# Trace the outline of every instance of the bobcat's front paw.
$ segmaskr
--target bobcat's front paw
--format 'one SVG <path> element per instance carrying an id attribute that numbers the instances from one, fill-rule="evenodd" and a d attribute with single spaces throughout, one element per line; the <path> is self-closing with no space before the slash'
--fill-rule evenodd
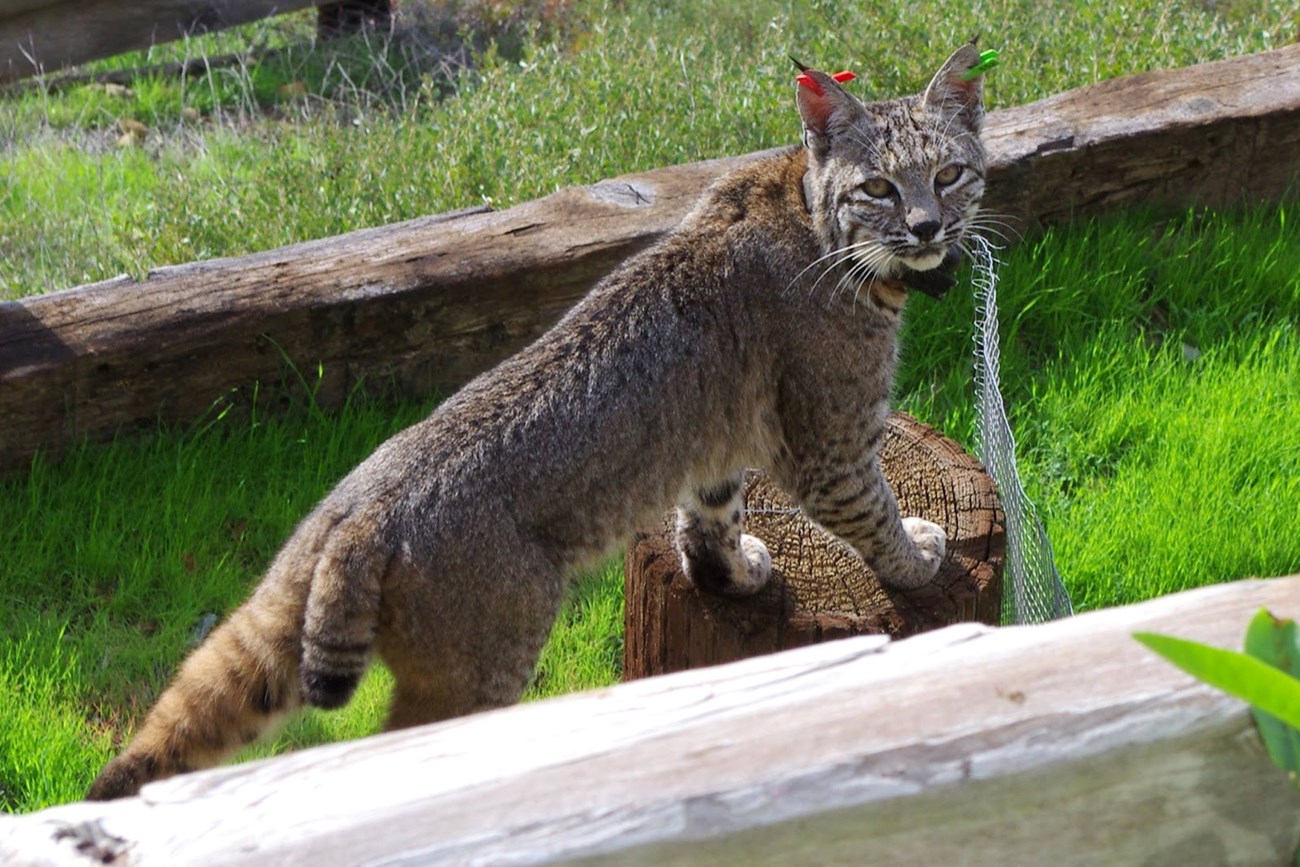
<path id="1" fill-rule="evenodd" d="M 734 582 L 730 591 L 737 595 L 751 595 L 760 591 L 766 586 L 771 577 L 772 563 L 770 554 L 765 544 L 758 538 L 752 535 L 741 533 L 740 550 L 746 567 L 744 577 Z"/>
<path id="2" fill-rule="evenodd" d="M 917 573 L 912 576 L 907 585 L 913 587 L 920 586 L 927 583 L 935 577 L 946 552 L 946 531 L 940 526 L 932 522 L 916 517 L 910 517 L 902 519 L 902 524 L 915 546 L 919 557 Z"/>

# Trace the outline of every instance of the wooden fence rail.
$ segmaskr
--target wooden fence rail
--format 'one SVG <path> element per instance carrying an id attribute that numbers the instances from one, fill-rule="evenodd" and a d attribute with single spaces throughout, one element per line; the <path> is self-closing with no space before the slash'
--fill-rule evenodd
<path id="1" fill-rule="evenodd" d="M 1001 629 L 967 623 L 893 643 L 882 636 L 851 638 L 712 668 L 675 674 L 152 784 L 136 799 L 68 805 L 21 817 L 0 817 L 0 863 L 155 865 L 537 864 L 596 857 L 605 864 L 1134 864 L 1288 864 L 1300 840 L 1300 793 L 1267 758 L 1244 705 L 1182 674 L 1130 638 L 1140 628 L 1238 648 L 1248 621 L 1260 607 L 1292 615 L 1300 605 L 1300 576 L 1216 586 L 1040 626 Z"/>
<path id="2" fill-rule="evenodd" d="M 0 84 L 103 57 L 232 26 L 313 5 L 317 0 L 135 0 L 126 3 L 115 0 L 8 0 L 0 5 Z"/>
<path id="3" fill-rule="evenodd" d="M 240 257 L 156 269 L 142 282 L 125 277 L 0 306 L 0 471 L 24 465 L 38 449 L 57 456 L 69 443 L 199 418 L 234 391 L 261 382 L 263 396 L 296 383 L 285 362 L 305 371 L 325 370 L 317 397 L 327 407 L 338 404 L 357 384 L 415 394 L 452 389 L 535 338 L 609 269 L 675 226 L 706 184 L 758 154 L 648 171 L 567 190 L 499 212 L 474 211 L 434 216 Z M 1056 221 L 1133 204 L 1211 206 L 1279 200 L 1300 178 L 1300 44 L 1258 55 L 1108 81 L 990 115 L 985 132 L 991 159 L 987 207 L 1023 223 Z"/>

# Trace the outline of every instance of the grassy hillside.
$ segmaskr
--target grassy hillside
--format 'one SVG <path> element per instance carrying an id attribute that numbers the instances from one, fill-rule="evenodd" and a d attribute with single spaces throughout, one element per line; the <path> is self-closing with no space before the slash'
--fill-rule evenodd
<path id="1" fill-rule="evenodd" d="M 445 38 L 417 31 L 389 41 L 370 36 L 320 50 L 301 46 L 310 33 L 310 12 L 106 61 L 96 68 L 231 55 L 261 45 L 279 52 L 262 62 L 254 54 L 203 77 L 150 75 L 113 88 L 86 86 L 7 97 L 0 126 L 0 298 L 42 292 L 171 263 L 242 253 L 469 205 L 504 205 L 620 173 L 797 141 L 789 55 L 828 67 L 855 69 L 859 94 L 890 96 L 921 86 L 948 51 L 975 34 L 1003 51 L 1004 64 L 988 81 L 991 106 L 1016 104 L 1107 77 L 1240 54 L 1290 41 L 1299 26 L 1296 3 L 1189 3 L 1175 15 L 1153 0 L 1085 4 L 982 0 L 970 3 L 687 2 L 629 3 L 533 3 L 555 10 L 544 41 L 526 45 L 510 58 L 490 50 L 463 67 Z M 139 146 L 118 146 L 127 129 L 142 130 Z M 456 6 L 499 8 L 522 4 L 466 2 Z"/>
<path id="2" fill-rule="evenodd" d="M 425 26 L 389 40 L 366 36 L 332 47 L 305 45 L 311 18 L 297 15 L 94 64 L 99 73 L 188 58 L 239 56 L 204 77 L 150 73 L 114 86 L 43 87 L 0 94 L 0 300 L 179 262 L 236 254 L 472 204 L 507 205 L 570 184 L 675 162 L 732 154 L 797 140 L 789 54 L 822 66 L 857 70 L 859 94 L 888 96 L 918 87 L 951 47 L 978 31 L 1005 61 L 988 82 L 991 105 L 1009 105 L 1110 76 L 1269 48 L 1292 38 L 1300 24 L 1295 3 L 1203 3 L 1172 12 L 1153 0 L 1097 3 L 1019 2 L 835 4 L 823 2 L 626 2 L 605 4 L 537 3 L 509 21 L 510 4 L 459 4 L 461 22 L 503 36 L 502 46 Z M 1300 492 L 1300 254 L 1293 207 L 1225 213 L 1129 214 L 1054 230 L 1007 251 L 1001 270 L 1003 384 L 1021 447 L 1022 471 L 1043 513 L 1073 599 L 1082 607 L 1119 604 L 1210 581 L 1300 571 L 1300 539 L 1291 531 Z M 304 405 L 286 417 L 212 418 L 150 439 L 81 449 L 57 466 L 39 460 L 0 488 L 0 808 L 23 811 L 74 798 L 147 707 L 203 625 L 238 602 L 295 523 L 330 486 L 387 435 L 424 414 L 431 405 L 381 406 L 359 400 L 333 418 Z M 968 444 L 973 436 L 972 299 L 957 290 L 941 306 L 919 298 L 909 313 L 898 403 Z M 538 672 L 537 696 L 609 682 L 619 675 L 622 579 L 616 564 L 580 582 Z M 365 733 L 378 724 L 386 677 L 377 671 L 347 712 L 309 715 L 267 750 Z"/>

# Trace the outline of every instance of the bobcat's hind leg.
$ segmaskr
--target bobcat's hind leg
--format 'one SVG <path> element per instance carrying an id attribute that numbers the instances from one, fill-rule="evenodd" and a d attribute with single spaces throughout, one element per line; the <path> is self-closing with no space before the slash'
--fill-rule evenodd
<path id="1" fill-rule="evenodd" d="M 448 676 L 449 672 L 435 673 L 408 669 L 393 670 L 395 681 L 387 718 L 383 726 L 386 732 L 425 724 L 464 715 L 486 707 L 480 707 L 474 684 L 460 677 Z"/>
<path id="2" fill-rule="evenodd" d="M 396 730 L 440 721 L 517 703 L 533 679 L 536 665 L 563 600 L 564 577 L 542 550 L 526 542 L 502 545 L 509 557 L 472 558 L 474 564 L 461 564 L 468 571 L 495 576 L 490 584 L 461 584 L 439 579 L 417 578 L 398 582 L 387 601 L 386 626 L 377 637 L 376 650 L 394 677 L 394 687 L 384 730 Z M 456 617 L 441 616 L 445 611 L 456 611 Z M 515 534 L 502 533 L 498 538 L 509 538 Z M 438 588 L 436 593 L 426 593 L 428 587 Z"/>
<path id="3" fill-rule="evenodd" d="M 734 596 L 752 595 L 767 585 L 771 574 L 771 557 L 764 543 L 756 537 L 743 533 L 743 473 L 737 473 L 721 483 L 697 488 L 677 510 L 676 545 L 681 557 L 684 572 L 696 586 L 708 592 Z"/>

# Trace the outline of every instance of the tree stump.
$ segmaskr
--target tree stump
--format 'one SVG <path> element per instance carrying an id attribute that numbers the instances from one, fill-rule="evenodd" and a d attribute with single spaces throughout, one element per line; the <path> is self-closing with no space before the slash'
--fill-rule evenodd
<path id="1" fill-rule="evenodd" d="M 662 526 L 636 536 L 626 558 L 624 680 L 717 664 L 851 635 L 882 633 L 898 638 L 965 620 L 999 624 L 1005 541 L 1003 516 L 992 480 L 980 463 L 939 432 L 900 412 L 891 418 L 881 449 L 881 464 L 903 512 L 939 523 L 948 533 L 947 555 L 933 584 L 907 592 L 885 589 L 854 550 L 808 519 L 764 473 L 750 470 L 746 478 L 746 531 L 764 540 L 773 558 L 773 580 L 761 593 L 746 599 L 727 599 L 696 590 L 683 573 L 673 542 L 673 515 L 666 516 Z"/>

